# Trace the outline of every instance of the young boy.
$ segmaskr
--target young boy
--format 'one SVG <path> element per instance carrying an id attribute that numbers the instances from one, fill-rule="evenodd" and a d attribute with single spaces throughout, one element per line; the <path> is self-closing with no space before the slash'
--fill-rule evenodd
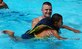
<path id="1" fill-rule="evenodd" d="M 59 36 L 58 32 L 59 33 L 60 28 L 65 28 L 71 30 L 75 32 L 81 32 L 78 30 L 76 30 L 67 26 L 63 25 L 62 16 L 59 14 L 53 14 L 52 18 L 48 17 L 41 20 L 32 30 L 28 31 L 24 34 L 22 36 L 23 39 L 28 39 L 36 37 L 43 37 L 41 38 L 48 36 L 53 35 L 57 38 L 60 39 L 67 39 L 65 38 L 64 38 L 60 36 Z M 6 30 L 2 32 L 9 34 L 11 36 L 9 37 L 14 37 L 14 33 L 12 31 Z M 50 30 L 49 34 L 48 32 L 46 32 L 42 34 L 40 32 L 44 30 L 45 30 L 48 29 Z"/>

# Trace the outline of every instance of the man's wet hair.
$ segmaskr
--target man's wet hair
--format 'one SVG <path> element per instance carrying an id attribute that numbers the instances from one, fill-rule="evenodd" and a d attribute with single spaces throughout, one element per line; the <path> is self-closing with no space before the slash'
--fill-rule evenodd
<path id="1" fill-rule="evenodd" d="M 59 22 L 60 18 L 61 19 L 63 20 L 62 15 L 61 15 L 57 13 L 56 13 L 52 15 L 52 18 L 51 18 L 53 22 Z"/>
<path id="2" fill-rule="evenodd" d="M 43 5 L 47 5 L 51 6 L 53 5 L 49 2 L 44 2 Z"/>

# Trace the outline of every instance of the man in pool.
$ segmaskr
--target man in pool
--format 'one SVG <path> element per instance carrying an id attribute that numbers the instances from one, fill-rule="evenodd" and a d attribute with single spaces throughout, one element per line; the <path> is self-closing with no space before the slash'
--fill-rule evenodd
<path id="1" fill-rule="evenodd" d="M 43 3 L 42 12 L 43 12 L 43 16 L 40 17 L 33 20 L 32 26 L 34 29 L 35 26 L 40 20 L 44 19 L 44 18 L 49 17 L 51 16 L 51 13 L 52 13 L 52 6 L 51 3 L 48 2 L 45 2 Z M 44 37 L 45 35 L 50 35 L 51 34 L 51 31 L 52 29 L 46 29 L 40 32 L 39 32 L 39 34 L 37 34 L 37 37 Z M 75 30 L 75 29 L 69 27 L 64 25 L 62 27 L 68 29 L 68 30 L 72 30 L 72 31 L 76 32 L 76 33 L 79 32 L 79 30 Z M 5 32 L 5 33 L 8 32 L 8 33 L 11 33 L 10 35 L 11 37 L 15 37 L 11 35 L 14 33 L 12 31 L 6 30 L 2 32 Z M 12 33 L 11 32 L 12 32 Z"/>
<path id="2" fill-rule="evenodd" d="M 4 2 L 2 1 L 4 0 L 0 0 L 0 9 L 4 9 L 2 8 L 8 9 L 8 7 L 6 3 Z"/>
<path id="3" fill-rule="evenodd" d="M 50 2 L 44 2 L 42 6 L 42 10 L 43 16 L 38 17 L 40 18 L 35 18 L 32 22 L 32 28 L 34 28 L 39 21 L 47 17 L 50 17 L 52 13 L 52 6 Z M 44 36 L 49 34 L 51 32 L 50 29 L 45 29 L 47 30 L 44 30 L 40 32 L 38 32 L 40 33 L 36 35 L 39 37 L 44 37 Z M 49 33 L 46 33 L 47 32 Z"/>
<path id="4" fill-rule="evenodd" d="M 39 21 L 47 17 L 50 17 L 52 13 L 52 4 L 49 2 L 44 2 L 42 8 L 42 10 L 43 16 L 38 17 L 40 18 L 35 18 L 32 22 L 32 28 L 34 28 Z M 51 30 L 49 29 L 45 29 L 47 30 L 44 30 L 38 34 L 36 35 L 39 37 L 45 36 L 46 33 L 47 35 L 49 34 L 45 32 L 51 32 Z M 67 29 L 70 30 L 74 31 L 76 33 L 80 32 L 78 31 L 80 30 L 76 30 L 65 25 L 62 26 L 62 27 Z"/>
<path id="5" fill-rule="evenodd" d="M 52 11 L 52 4 L 49 2 L 44 2 L 42 6 L 41 12 L 42 10 L 43 15 L 37 18 L 33 19 L 32 24 L 32 28 L 34 28 L 39 21 L 47 17 L 51 17 Z M 50 29 L 45 29 L 47 30 L 42 30 L 44 31 L 40 32 L 41 33 L 36 35 L 40 36 L 44 36 L 43 35 L 47 33 L 45 32 L 51 32 Z"/>

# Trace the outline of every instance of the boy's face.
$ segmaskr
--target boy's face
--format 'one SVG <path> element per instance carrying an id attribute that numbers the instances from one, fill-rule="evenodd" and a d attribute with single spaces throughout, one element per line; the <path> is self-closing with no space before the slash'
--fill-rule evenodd
<path id="1" fill-rule="evenodd" d="M 59 27 L 63 26 L 62 25 L 62 19 L 60 19 L 59 22 L 53 24 L 56 26 Z"/>

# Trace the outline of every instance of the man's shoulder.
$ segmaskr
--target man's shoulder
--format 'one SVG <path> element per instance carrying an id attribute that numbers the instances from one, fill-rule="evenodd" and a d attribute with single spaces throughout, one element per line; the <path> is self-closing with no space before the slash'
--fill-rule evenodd
<path id="1" fill-rule="evenodd" d="M 42 16 L 39 17 L 32 20 L 35 21 L 39 21 L 39 20 L 41 17 Z"/>
<path id="2" fill-rule="evenodd" d="M 38 21 L 39 19 L 40 18 L 37 18 L 33 19 L 33 21 Z"/>

